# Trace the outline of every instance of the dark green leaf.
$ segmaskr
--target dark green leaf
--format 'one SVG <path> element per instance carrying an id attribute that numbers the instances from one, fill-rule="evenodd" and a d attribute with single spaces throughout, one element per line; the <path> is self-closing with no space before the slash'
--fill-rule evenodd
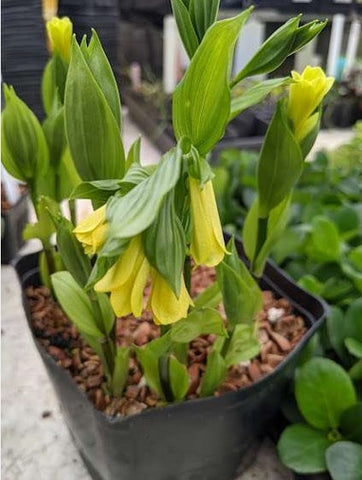
<path id="1" fill-rule="evenodd" d="M 346 440 L 354 441 L 358 442 L 362 444 L 362 403 L 357 403 L 343 412 L 340 419 L 340 431 Z"/>
<path id="2" fill-rule="evenodd" d="M 269 215 L 270 211 L 282 202 L 291 192 L 302 172 L 303 164 L 303 160 L 299 145 L 291 131 L 286 116 L 283 101 L 280 101 L 267 132 L 262 149 L 258 166 L 258 174 L 259 216 L 265 218 Z"/>
<path id="3" fill-rule="evenodd" d="M 201 156 L 205 156 L 218 141 L 222 137 L 230 115 L 230 100 L 229 75 L 234 47 L 240 31 L 251 12 L 250 8 L 234 18 L 216 22 L 207 32 L 201 44 L 197 50 L 183 79 L 176 89 L 173 96 L 173 122 L 176 138 L 188 137 L 199 152 Z"/>
<path id="4" fill-rule="evenodd" d="M 213 395 L 215 391 L 225 378 L 227 371 L 227 367 L 224 359 L 220 353 L 214 350 L 208 355 L 206 369 L 201 381 L 201 389 L 200 393 L 201 397 L 204 397 Z"/>
<path id="5" fill-rule="evenodd" d="M 177 25 L 179 33 L 186 51 L 190 59 L 193 57 L 198 47 L 199 43 L 197 36 L 194 29 L 188 9 L 184 4 L 183 0 L 171 0 L 172 9 Z"/>
<path id="6" fill-rule="evenodd" d="M 350 354 L 360 359 L 362 359 L 362 342 L 359 341 L 353 338 L 347 338 L 345 341 L 346 348 L 347 348 Z"/>
<path id="7" fill-rule="evenodd" d="M 320 33 L 324 29 L 327 24 L 327 20 L 322 21 L 314 20 L 298 28 L 296 34 L 294 38 L 294 42 L 289 54 L 290 55 L 298 51 L 302 48 Z"/>
<path id="8" fill-rule="evenodd" d="M 125 156 L 118 125 L 113 112 L 106 98 L 88 65 L 77 43 L 74 38 L 72 48 L 72 55 L 68 73 L 65 98 L 65 121 L 67 137 L 74 163 L 82 179 L 88 181 L 117 178 L 122 178 L 125 168 Z M 91 62 L 90 57 L 87 62 Z"/>
<path id="9" fill-rule="evenodd" d="M 329 340 L 333 348 L 339 356 L 341 360 L 346 361 L 347 359 L 347 354 L 346 349 L 344 345 L 344 341 L 346 337 L 345 325 L 345 321 L 343 313 L 340 309 L 331 305 L 329 314 L 326 323 Z"/>
<path id="10" fill-rule="evenodd" d="M 304 417 L 313 427 L 325 430 L 338 428 L 342 412 L 356 403 L 356 394 L 352 382 L 345 371 L 341 366 L 330 360 L 325 358 L 314 358 L 297 371 L 295 387 L 295 392 L 298 405 L 300 410 Z"/>
<path id="11" fill-rule="evenodd" d="M 176 216 L 174 201 L 174 192 L 170 191 L 165 197 L 155 220 L 147 230 L 143 234 L 143 244 L 145 253 L 150 264 L 165 278 L 175 294 L 178 297 L 180 293 L 181 283 L 181 277 L 185 260 L 186 252 L 186 243 L 185 234 L 180 219 Z"/>
<path id="12" fill-rule="evenodd" d="M 114 396 L 121 396 L 126 383 L 128 377 L 129 367 L 129 355 L 130 351 L 129 347 L 117 347 L 117 353 L 115 357 L 115 363 L 112 381 L 112 392 Z"/>
<path id="13" fill-rule="evenodd" d="M 338 442 L 328 448 L 326 455 L 326 460 L 327 466 L 333 480 L 360 480 L 362 477 L 362 445 L 351 442 Z"/>
<path id="14" fill-rule="evenodd" d="M 201 42 L 207 30 L 216 20 L 219 7 L 220 0 L 190 0 L 189 5 L 189 10 L 192 21 L 197 34 Z"/>
<path id="15" fill-rule="evenodd" d="M 66 147 L 66 142 L 64 120 L 64 107 L 61 107 L 49 116 L 46 119 L 43 124 L 43 129 L 46 139 L 48 147 L 49 152 L 49 156 L 50 162 L 56 172 L 58 171 L 63 154 Z"/>
<path id="16" fill-rule="evenodd" d="M 324 472 L 326 468 L 325 454 L 326 450 L 331 444 L 327 437 L 326 433 L 322 431 L 316 430 L 309 426 L 304 424 L 294 424 L 285 429 L 278 443 L 278 453 L 281 460 L 286 466 L 299 473 L 303 474 Z"/>

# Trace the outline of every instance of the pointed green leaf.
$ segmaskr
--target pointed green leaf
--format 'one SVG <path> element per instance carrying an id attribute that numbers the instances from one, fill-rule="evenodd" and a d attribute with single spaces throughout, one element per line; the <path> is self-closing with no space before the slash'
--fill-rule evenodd
<path id="1" fill-rule="evenodd" d="M 215 23 L 218 13 L 220 0 L 190 0 L 189 6 L 189 10 L 190 14 L 195 30 L 200 41 L 202 40 L 208 28 Z"/>
<path id="2" fill-rule="evenodd" d="M 206 369 L 201 381 L 201 389 L 200 393 L 201 397 L 204 397 L 213 395 L 215 391 L 225 378 L 227 371 L 227 367 L 224 359 L 220 353 L 214 350 L 207 356 L 207 362 Z"/>
<path id="3" fill-rule="evenodd" d="M 169 356 L 169 376 L 170 384 L 173 395 L 175 401 L 180 401 L 184 400 L 188 390 L 189 386 L 189 380 L 187 368 L 173 356 Z"/>
<path id="4" fill-rule="evenodd" d="M 176 138 L 179 139 L 184 136 L 188 137 L 202 156 L 206 155 L 219 140 L 223 134 L 230 115 L 230 98 L 229 77 L 235 43 L 243 25 L 251 13 L 250 8 L 234 18 L 216 22 L 207 32 L 202 42 L 191 61 L 190 65 L 183 79 L 176 89 L 173 96 L 173 122 Z"/>
<path id="5" fill-rule="evenodd" d="M 256 327 L 242 324 L 237 324 L 234 329 L 233 333 L 225 358 L 226 365 L 229 367 L 250 360 L 259 354 L 261 348 L 255 334 L 255 328 Z"/>
<path id="6" fill-rule="evenodd" d="M 125 386 L 128 377 L 129 367 L 129 359 L 130 351 L 129 347 L 117 347 L 117 353 L 115 357 L 115 363 L 112 381 L 112 391 L 114 396 L 121 396 Z"/>
<path id="7" fill-rule="evenodd" d="M 179 33 L 186 51 L 190 59 L 193 57 L 199 45 L 199 41 L 195 32 L 188 9 L 183 0 L 171 0 L 171 4 L 173 13 L 176 21 Z"/>
<path id="8" fill-rule="evenodd" d="M 203 308 L 199 310 L 194 310 L 189 314 L 187 318 L 180 320 L 174 324 L 171 329 L 171 337 L 172 341 L 182 343 L 188 343 L 201 335 L 215 334 L 219 336 L 228 336 L 224 326 L 222 318 L 218 312 L 211 308 Z"/>

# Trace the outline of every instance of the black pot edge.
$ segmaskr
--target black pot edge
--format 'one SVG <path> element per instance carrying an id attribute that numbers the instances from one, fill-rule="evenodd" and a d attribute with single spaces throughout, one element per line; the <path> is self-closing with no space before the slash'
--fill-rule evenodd
<path id="1" fill-rule="evenodd" d="M 302 340 L 275 369 L 272 373 L 267 375 L 249 386 L 235 392 L 228 393 L 221 397 L 211 397 L 196 399 L 169 405 L 155 409 L 148 409 L 138 415 L 144 416 L 157 415 L 161 412 L 180 410 L 188 407 L 190 403 L 207 405 L 208 403 L 217 401 L 225 397 L 232 398 L 232 396 L 237 397 L 242 393 L 244 398 L 248 398 L 262 389 L 274 377 L 279 375 L 286 367 L 301 351 L 322 323 L 326 315 L 327 310 L 327 306 L 323 299 L 318 298 L 314 296 L 297 286 L 298 290 L 306 294 L 320 304 L 321 314 L 314 323 L 311 319 L 311 314 L 305 310 L 302 306 L 292 301 L 293 307 L 299 310 L 309 323 L 309 328 Z M 26 255 L 17 258 L 11 262 L 17 273 L 22 290 L 22 295 L 23 305 L 26 312 L 28 311 L 27 304 L 27 298 L 23 289 L 23 285 L 29 276 L 38 273 L 38 268 L 33 266 L 37 263 L 39 252 Z M 56 366 L 60 368 L 55 361 L 44 349 L 35 336 L 30 323 L 30 316 L 26 314 L 31 333 L 39 352 L 51 362 Z M 95 414 L 104 418 L 112 422 L 124 422 L 131 421 L 133 417 L 109 417 L 102 412 L 97 410 L 93 406 Z M 278 268 L 268 262 L 269 266 L 273 268 L 289 282 L 295 283 L 291 278 Z M 33 268 L 24 272 L 22 264 L 31 259 Z M 65 375 L 74 381 L 70 374 L 66 370 L 62 369 Z M 80 391 L 84 399 L 88 402 L 90 401 L 84 392 Z M 268 283 L 273 290 L 275 286 L 273 282 Z M 276 292 L 281 292 L 278 287 Z"/>

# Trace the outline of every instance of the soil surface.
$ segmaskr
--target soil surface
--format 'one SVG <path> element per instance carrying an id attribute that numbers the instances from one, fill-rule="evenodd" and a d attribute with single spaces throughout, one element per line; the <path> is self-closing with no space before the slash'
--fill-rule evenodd
<path id="1" fill-rule="evenodd" d="M 39 341 L 60 366 L 68 370 L 78 385 L 94 403 L 96 408 L 110 415 L 133 415 L 146 409 L 161 405 L 160 398 L 146 386 L 141 368 L 135 356 L 131 356 L 129 364 L 129 374 L 124 396 L 119 399 L 113 399 L 107 394 L 105 379 L 100 359 L 90 347 L 83 341 L 75 327 L 53 299 L 49 290 L 44 287 L 28 287 L 26 292 L 31 306 L 33 330 Z M 263 307 L 258 316 L 258 336 L 261 343 L 261 354 L 252 360 L 230 368 L 224 382 L 215 393 L 215 397 L 248 386 L 274 370 L 302 338 L 307 329 L 303 318 L 293 313 L 293 308 L 287 299 L 276 299 L 271 291 L 263 291 Z M 131 315 L 118 319 L 116 324 L 117 340 L 120 345 L 143 345 L 160 335 L 160 328 L 153 323 L 151 312 L 144 311 L 141 318 L 137 319 Z M 198 389 L 206 364 L 207 355 L 216 339 L 215 335 L 203 335 L 191 342 L 188 354 L 188 368 L 190 383 L 187 399 L 198 398 Z M 192 295 L 194 296 L 215 281 L 215 270 L 207 267 L 199 267 L 192 274 Z"/>

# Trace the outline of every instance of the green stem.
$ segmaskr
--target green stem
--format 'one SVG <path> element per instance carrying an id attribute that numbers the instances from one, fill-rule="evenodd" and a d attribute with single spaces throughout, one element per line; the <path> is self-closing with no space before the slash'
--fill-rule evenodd
<path id="1" fill-rule="evenodd" d="M 71 222 L 75 227 L 77 224 L 77 213 L 75 199 L 69 199 L 68 202 L 69 209 Z"/>
<path id="2" fill-rule="evenodd" d="M 250 268 L 251 272 L 254 272 L 255 266 L 255 261 L 257 258 L 267 238 L 267 233 L 269 216 L 265 218 L 258 218 L 258 223 L 257 236 L 255 252 L 254 257 L 251 263 Z"/>
<path id="3" fill-rule="evenodd" d="M 190 256 L 186 256 L 184 264 L 184 277 L 185 283 L 187 290 L 191 297 L 191 258 Z"/>

